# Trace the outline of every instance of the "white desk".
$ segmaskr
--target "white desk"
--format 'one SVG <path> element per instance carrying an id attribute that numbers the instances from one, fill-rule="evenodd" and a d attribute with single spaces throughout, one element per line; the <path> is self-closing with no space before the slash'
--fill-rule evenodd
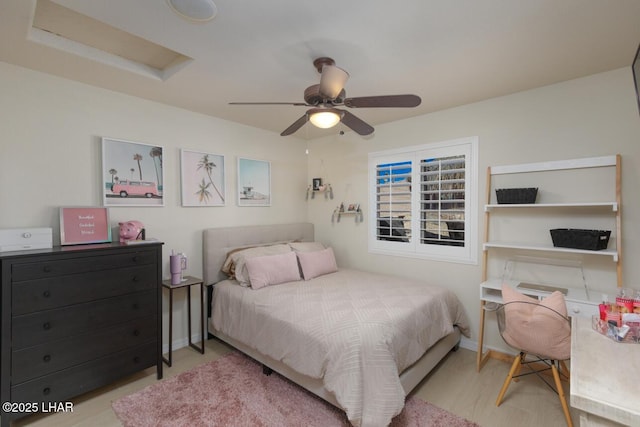
<path id="1" fill-rule="evenodd" d="M 588 297 L 584 288 L 577 288 L 567 287 L 567 292 L 565 299 L 569 316 L 575 316 L 590 317 L 599 314 L 598 306 L 602 301 L 602 292 L 590 291 Z M 509 285 L 514 289 L 523 294 L 539 300 L 549 296 L 550 292 L 537 291 L 532 289 L 523 288 L 519 287 L 520 281 L 512 280 L 490 279 L 480 285 L 480 301 L 502 303 L 502 296 L 501 291 L 503 282 Z M 611 296 L 606 297 L 611 301 Z"/>
<path id="2" fill-rule="evenodd" d="M 570 396 L 571 406 L 580 410 L 580 426 L 640 426 L 640 344 L 618 343 L 592 329 L 590 318 L 572 317 L 571 357 Z"/>

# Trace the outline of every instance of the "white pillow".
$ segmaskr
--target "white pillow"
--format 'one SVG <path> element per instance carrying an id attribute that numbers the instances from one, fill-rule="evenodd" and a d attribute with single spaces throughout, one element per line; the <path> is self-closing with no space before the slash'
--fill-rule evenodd
<path id="1" fill-rule="evenodd" d="M 246 260 L 245 264 L 250 280 L 250 286 L 254 289 L 259 289 L 263 287 L 273 285 L 300 280 L 298 265 L 296 256 L 294 252 L 289 252 L 280 254 L 254 257 Z"/>
<path id="2" fill-rule="evenodd" d="M 233 255 L 237 252 L 242 251 L 254 248 L 286 244 L 290 243 L 290 241 L 276 241 L 278 242 L 263 243 L 237 247 L 231 247 L 223 248 L 224 251 L 226 251 L 226 257 L 224 262 L 221 268 L 221 271 L 229 275 L 231 279 L 235 278 L 235 266 L 234 259 L 238 257 Z"/>
<path id="3" fill-rule="evenodd" d="M 307 252 L 296 252 L 305 281 L 316 277 L 338 271 L 337 265 L 333 251 L 330 247 L 319 251 Z"/>
<path id="4" fill-rule="evenodd" d="M 289 244 L 294 251 L 300 252 L 304 252 L 317 251 L 325 249 L 325 247 L 322 243 L 318 242 L 291 242 Z"/>
<path id="5" fill-rule="evenodd" d="M 235 267 L 234 272 L 235 279 L 243 286 L 249 286 L 250 282 L 250 278 L 245 265 L 247 260 L 255 257 L 279 254 L 289 252 L 291 252 L 291 247 L 287 244 L 275 244 L 277 245 L 263 246 L 250 248 L 234 252 L 229 255 Z"/>

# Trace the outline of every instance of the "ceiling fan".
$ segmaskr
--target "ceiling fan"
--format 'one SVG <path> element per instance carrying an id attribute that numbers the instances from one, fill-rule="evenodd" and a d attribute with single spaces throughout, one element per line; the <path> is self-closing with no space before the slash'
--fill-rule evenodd
<path id="1" fill-rule="evenodd" d="M 321 75 L 320 82 L 307 88 L 304 92 L 304 103 L 300 102 L 231 102 L 230 105 L 287 105 L 311 107 L 306 113 L 281 133 L 281 137 L 293 134 L 308 121 L 320 128 L 330 128 L 341 122 L 360 135 L 368 135 L 374 132 L 373 127 L 353 114 L 346 110 L 335 108 L 340 105 L 351 108 L 409 108 L 419 106 L 422 100 L 419 96 L 410 94 L 346 98 L 344 85 L 350 76 L 346 71 L 336 66 L 333 59 L 325 57 L 315 59 L 313 65 Z"/>

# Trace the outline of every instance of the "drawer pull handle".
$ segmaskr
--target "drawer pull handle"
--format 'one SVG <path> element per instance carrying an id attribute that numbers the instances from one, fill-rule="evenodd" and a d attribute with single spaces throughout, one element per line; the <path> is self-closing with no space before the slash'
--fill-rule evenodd
<path id="1" fill-rule="evenodd" d="M 133 359 L 133 362 L 137 364 L 138 363 L 140 362 L 140 358 L 137 356 L 136 355 Z"/>
<path id="2" fill-rule="evenodd" d="M 138 256 L 133 256 L 132 258 L 132 262 L 137 263 L 138 261 Z"/>
<path id="3" fill-rule="evenodd" d="M 43 329 L 45 330 L 49 330 L 51 327 L 51 326 L 49 322 L 45 322 L 43 325 Z"/>
<path id="4" fill-rule="evenodd" d="M 43 296 L 46 298 L 49 298 L 50 296 L 51 295 L 49 290 L 47 290 L 43 292 Z"/>
<path id="5" fill-rule="evenodd" d="M 140 331 L 138 330 L 134 330 L 133 334 L 134 336 L 138 336 L 140 335 Z"/>
<path id="6" fill-rule="evenodd" d="M 138 276 L 133 276 L 132 281 L 134 282 L 138 282 L 139 280 Z"/>
<path id="7" fill-rule="evenodd" d="M 43 361 L 47 363 L 50 362 L 51 358 L 51 356 L 47 354 L 47 356 L 46 354 L 43 358 Z"/>
<path id="8" fill-rule="evenodd" d="M 47 265 L 43 267 L 43 271 L 46 273 L 48 273 L 52 271 L 51 267 L 48 265 Z"/>
<path id="9" fill-rule="evenodd" d="M 132 306 L 132 307 L 134 310 L 138 310 L 139 309 L 139 305 L 138 303 L 134 303 Z"/>
<path id="10" fill-rule="evenodd" d="M 43 395 L 49 395 L 51 391 L 49 387 L 45 387 L 43 390 Z"/>

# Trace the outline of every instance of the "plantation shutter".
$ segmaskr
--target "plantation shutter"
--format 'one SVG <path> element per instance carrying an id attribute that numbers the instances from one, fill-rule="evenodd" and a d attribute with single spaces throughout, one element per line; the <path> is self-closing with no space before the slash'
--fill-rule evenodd
<path id="1" fill-rule="evenodd" d="M 468 137 L 459 139 L 397 149 L 369 153 L 369 181 L 368 248 L 371 253 L 475 264 L 477 260 L 477 236 L 478 218 L 477 181 L 478 137 Z"/>
<path id="2" fill-rule="evenodd" d="M 404 161 L 400 162 L 376 164 L 376 216 L 377 228 L 376 239 L 397 242 L 410 242 L 411 238 L 411 176 L 412 168 L 411 161 Z"/>
<path id="3" fill-rule="evenodd" d="M 431 245 L 464 246 L 466 229 L 465 206 L 466 167 L 464 154 L 448 157 L 424 159 L 420 161 L 420 244 Z"/>

